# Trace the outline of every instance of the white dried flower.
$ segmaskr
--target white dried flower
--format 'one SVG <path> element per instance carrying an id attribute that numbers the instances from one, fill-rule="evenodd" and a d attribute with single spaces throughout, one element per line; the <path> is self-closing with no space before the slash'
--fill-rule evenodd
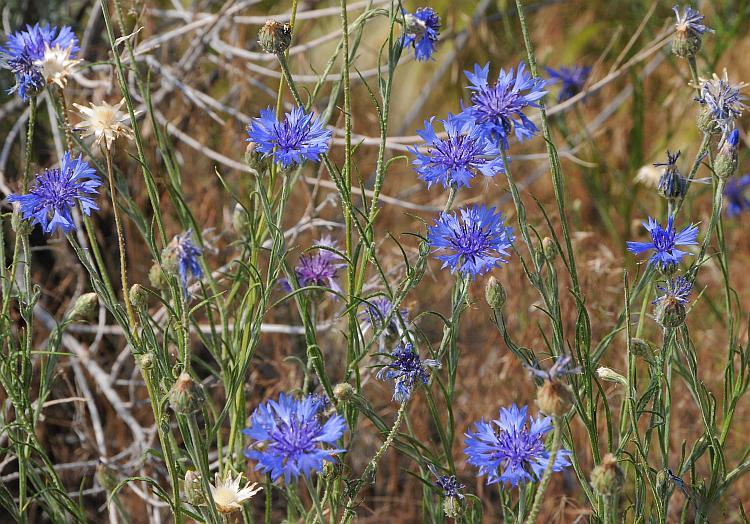
<path id="1" fill-rule="evenodd" d="M 42 76 L 47 84 L 55 84 L 62 88 L 66 85 L 68 76 L 72 74 L 77 64 L 82 61 L 78 59 L 71 59 L 71 54 L 72 46 L 65 48 L 58 46 L 51 48 L 45 43 L 45 50 L 43 58 L 34 62 L 34 65 L 39 68 Z"/>
<path id="2" fill-rule="evenodd" d="M 94 135 L 95 139 L 94 144 L 97 145 L 105 144 L 109 151 L 115 139 L 119 137 L 133 138 L 133 130 L 127 125 L 130 119 L 128 113 L 122 113 L 120 110 L 125 101 L 124 99 L 113 106 L 103 101 L 99 106 L 91 103 L 89 108 L 77 104 L 73 104 L 84 119 L 75 128 L 83 132 L 82 137 Z"/>
<path id="3" fill-rule="evenodd" d="M 215 484 L 209 484 L 212 497 L 217 510 L 221 513 L 228 514 L 240 510 L 245 502 L 263 489 L 262 487 L 258 487 L 257 483 L 248 483 L 241 489 L 242 474 L 239 474 L 235 479 L 230 472 L 226 479 L 221 480 L 218 472 L 215 477 Z"/>

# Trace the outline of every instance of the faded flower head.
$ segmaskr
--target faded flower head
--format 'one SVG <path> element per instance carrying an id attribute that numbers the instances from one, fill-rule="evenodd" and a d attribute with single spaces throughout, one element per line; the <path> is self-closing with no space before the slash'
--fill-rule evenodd
<path id="1" fill-rule="evenodd" d="M 681 174 L 676 164 L 682 152 L 678 151 L 674 154 L 667 150 L 667 162 L 663 163 L 655 163 L 653 167 L 665 167 L 659 181 L 657 189 L 660 195 L 667 199 L 678 199 L 685 196 L 687 187 L 687 180 Z"/>
<path id="2" fill-rule="evenodd" d="M 203 250 L 194 244 L 192 239 L 193 237 L 192 228 L 183 233 L 176 235 L 164 250 L 162 256 L 164 268 L 172 272 L 176 272 L 186 295 L 188 294 L 188 285 L 191 278 L 200 279 L 203 275 L 202 269 L 200 263 L 200 258 L 203 254 Z"/>
<path id="3" fill-rule="evenodd" d="M 379 380 L 395 380 L 393 400 L 400 403 L 405 403 L 410 399 L 413 389 L 420 383 L 427 384 L 429 380 L 429 368 L 440 368 L 440 363 L 432 359 L 421 360 L 418 353 L 410 342 L 396 347 L 391 354 L 392 361 L 379 370 L 376 376 Z"/>
<path id="4" fill-rule="evenodd" d="M 324 248 L 313 252 L 309 252 L 302 255 L 295 269 L 295 273 L 300 287 L 313 286 L 319 286 L 328 287 L 336 292 L 340 293 L 341 289 L 335 279 L 339 270 L 346 266 L 339 255 L 325 248 L 336 249 L 336 243 L 329 235 L 325 235 L 315 244 Z M 284 287 L 291 289 L 287 282 Z"/>
<path id="5" fill-rule="evenodd" d="M 409 310 L 405 308 L 400 308 L 397 312 L 393 312 L 393 303 L 389 298 L 381 295 L 366 299 L 368 303 L 363 305 L 363 311 L 359 313 L 360 318 L 366 326 L 371 326 L 376 330 L 383 329 L 384 333 L 391 335 L 397 335 L 401 330 L 401 325 L 399 321 L 399 315 L 406 323 Z M 388 318 L 393 313 L 392 318 Z M 383 328 L 386 322 L 385 328 Z"/>
<path id="6" fill-rule="evenodd" d="M 739 92 L 747 85 L 744 83 L 733 85 L 729 82 L 726 69 L 724 73 L 722 77 L 715 75 L 710 79 L 700 79 L 699 85 L 700 95 L 696 100 L 701 104 L 702 108 L 698 118 L 699 126 L 703 131 L 712 132 L 720 131 L 727 136 L 735 126 L 735 120 L 741 116 L 746 107 L 744 103 L 745 97 Z"/>
<path id="7" fill-rule="evenodd" d="M 651 236 L 651 242 L 627 242 L 627 248 L 631 253 L 638 254 L 653 250 L 654 252 L 650 258 L 649 263 L 657 264 L 659 268 L 665 271 L 673 269 L 689 252 L 679 250 L 678 247 L 682 246 L 697 245 L 698 226 L 692 224 L 676 232 L 673 222 L 673 217 L 669 217 L 666 228 L 664 228 L 657 222 L 649 216 L 648 222 L 643 222 L 644 226 Z"/>
<path id="8" fill-rule="evenodd" d="M 517 139 L 521 141 L 532 138 L 538 131 L 538 127 L 522 112 L 528 107 L 539 107 L 538 101 L 546 94 L 545 88 L 548 82 L 540 78 L 534 78 L 526 72 L 524 63 L 520 63 L 515 73 L 512 67 L 507 72 L 501 68 L 496 83 L 488 82 L 489 62 L 483 67 L 475 64 L 473 73 L 465 70 L 465 74 L 471 85 L 467 87 L 472 93 L 470 106 L 465 109 L 465 114 L 473 118 L 487 137 L 504 149 L 509 147 L 508 137 L 514 130 Z"/>
<path id="9" fill-rule="evenodd" d="M 263 489 L 255 483 L 246 482 L 243 488 L 241 485 L 243 479 L 242 474 L 238 474 L 235 479 L 230 472 L 226 478 L 222 480 L 218 472 L 215 475 L 215 482 L 209 486 L 214 503 L 218 512 L 224 514 L 229 514 L 241 510 L 243 505 L 251 498 Z"/>
<path id="10" fill-rule="evenodd" d="M 479 475 L 487 475 L 487 484 L 502 482 L 515 486 L 540 479 L 550 460 L 550 453 L 545 450 L 544 436 L 553 429 L 551 417 L 527 418 L 527 406 L 520 409 L 514 404 L 509 408 L 500 408 L 499 418 L 486 423 L 483 419 L 475 424 L 474 431 L 467 432 L 465 452 L 468 458 L 468 462 L 479 469 Z M 565 449 L 559 449 L 552 470 L 557 472 L 571 465 L 568 458 L 572 453 Z"/>
<path id="11" fill-rule="evenodd" d="M 547 370 L 529 366 L 527 368 L 532 376 L 547 380 L 558 380 L 565 376 L 580 374 L 583 370 L 579 367 L 574 365 L 573 359 L 568 355 L 562 355 L 556 359 L 555 363 Z"/>
<path id="12" fill-rule="evenodd" d="M 668 280 L 664 286 L 657 286 L 657 291 L 661 294 L 652 302 L 656 307 L 656 320 L 662 325 L 666 327 L 678 327 L 684 322 L 687 311 L 687 305 L 693 285 L 691 281 L 683 275 L 678 277 Z"/>
<path id="13" fill-rule="evenodd" d="M 746 191 L 750 184 L 750 174 L 746 174 L 741 177 L 728 179 L 724 190 L 724 194 L 727 204 L 726 212 L 728 216 L 733 217 L 738 215 L 745 211 L 750 210 L 750 200 L 746 195 Z"/>
<path id="14" fill-rule="evenodd" d="M 270 107 L 261 111 L 259 118 L 253 118 L 248 128 L 248 142 L 253 142 L 257 144 L 256 151 L 262 153 L 264 157 L 271 156 L 286 169 L 294 164 L 301 165 L 305 160 L 318 161 L 321 154 L 328 152 L 332 131 L 325 128 L 324 124 L 311 113 L 305 113 L 303 106 L 298 106 L 284 116 L 283 120 L 277 120 L 274 112 Z"/>
<path id="15" fill-rule="evenodd" d="M 17 93 L 25 101 L 43 88 L 46 83 L 39 62 L 45 60 L 46 50 L 57 48 L 68 51 L 67 58 L 70 60 L 74 59 L 79 49 L 77 39 L 70 27 L 64 26 L 60 28 L 46 24 L 42 26 L 37 23 L 33 26 L 27 25 L 25 30 L 15 32 L 9 36 L 4 47 L 0 47 L 0 66 L 11 71 L 15 76 L 16 83 L 8 93 Z"/>
<path id="16" fill-rule="evenodd" d="M 463 491 L 466 486 L 458 481 L 455 475 L 441 475 L 433 464 L 428 464 L 429 471 L 435 476 L 436 480 L 434 484 L 442 491 L 442 496 L 446 498 L 453 497 L 462 500 L 465 498 Z"/>
<path id="17" fill-rule="evenodd" d="M 19 203 L 19 210 L 23 218 L 41 226 L 46 234 L 60 229 L 65 235 L 76 229 L 71 213 L 72 208 L 79 204 L 82 211 L 87 216 L 98 207 L 92 197 L 97 194 L 97 189 L 102 183 L 96 172 L 87 162 L 83 161 L 81 155 L 74 159 L 66 152 L 63 157 L 59 168 L 48 169 L 37 175 L 35 183 L 29 190 L 27 194 L 21 195 L 12 194 L 7 197 L 9 203 Z"/>
<path id="18" fill-rule="evenodd" d="M 416 132 L 425 142 L 426 149 L 423 154 L 418 147 L 408 148 L 417 158 L 412 162 L 420 178 L 430 187 L 437 182 L 446 187 L 470 187 L 470 180 L 479 174 L 489 178 L 505 171 L 497 147 L 483 133 L 481 128 L 470 118 L 462 118 L 449 114 L 446 120 L 440 120 L 447 136 L 443 138 L 438 137 L 432 125 L 434 118 L 426 121 L 424 129 Z"/>
<path id="19" fill-rule="evenodd" d="M 58 46 L 51 48 L 47 45 L 42 59 L 35 61 L 34 65 L 39 68 L 40 74 L 47 84 L 55 84 L 62 88 L 66 85 L 68 76 L 72 74 L 76 66 L 81 60 L 71 58 L 72 47 L 65 48 Z"/>
<path id="20" fill-rule="evenodd" d="M 507 263 L 506 257 L 512 245 L 513 237 L 512 228 L 505 226 L 502 213 L 495 213 L 495 208 L 475 205 L 460 210 L 459 214 L 441 213 L 434 226 L 428 227 L 428 240 L 431 248 L 437 252 L 442 250 L 447 253 L 435 257 L 443 262 L 442 268 L 450 267 L 451 272 L 458 271 L 466 275 L 476 276 L 487 272 L 503 263 Z"/>
<path id="21" fill-rule="evenodd" d="M 698 11 L 688 6 L 686 6 L 681 14 L 677 5 L 672 8 L 676 15 L 675 34 L 672 44 L 673 52 L 677 55 L 684 58 L 694 57 L 696 53 L 700 50 L 702 42 L 702 35 L 707 32 L 715 32 L 703 24 L 704 16 Z"/>
<path id="22" fill-rule="evenodd" d="M 591 68 L 587 66 L 574 65 L 570 67 L 561 67 L 556 70 L 550 67 L 545 67 L 545 70 L 550 77 L 551 83 L 555 83 L 559 82 L 561 85 L 557 101 L 559 103 L 573 97 L 582 91 L 585 84 L 591 72 Z"/>
<path id="23" fill-rule="evenodd" d="M 432 8 L 428 7 L 420 7 L 413 14 L 404 12 L 404 30 L 401 42 L 402 47 L 413 47 L 415 58 L 419 61 L 425 61 L 431 58 L 435 50 L 439 36 L 440 26 L 440 18 Z"/>
<path id="24" fill-rule="evenodd" d="M 323 417 L 325 406 L 319 397 L 309 396 L 297 401 L 292 396 L 281 393 L 277 401 L 269 400 L 259 406 L 251 416 L 249 421 L 250 427 L 243 430 L 244 434 L 257 441 L 245 450 L 245 456 L 258 462 L 255 469 L 270 474 L 274 481 L 283 475 L 287 483 L 297 479 L 302 475 L 309 478 L 313 472 L 321 472 L 325 462 L 332 462 L 336 454 L 346 451 L 342 449 L 327 449 L 325 445 L 334 445 L 342 436 L 347 428 L 343 417 L 336 414 L 324 422 Z"/>
<path id="25" fill-rule="evenodd" d="M 121 108 L 125 101 L 123 98 L 119 103 L 111 105 L 104 101 L 98 105 L 90 103 L 90 107 L 73 104 L 84 119 L 76 125 L 74 129 L 82 131 L 82 137 L 95 136 L 94 144 L 98 146 L 104 145 L 110 151 L 113 143 L 118 137 L 133 138 L 133 131 L 129 126 L 130 118 L 129 114 L 121 112 Z"/>

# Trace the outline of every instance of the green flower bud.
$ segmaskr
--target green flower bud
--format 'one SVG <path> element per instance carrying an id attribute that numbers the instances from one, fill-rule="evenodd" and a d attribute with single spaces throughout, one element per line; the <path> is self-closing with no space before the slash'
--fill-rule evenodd
<path id="1" fill-rule="evenodd" d="M 206 500 L 202 485 L 202 477 L 200 473 L 193 470 L 188 470 L 185 474 L 183 488 L 187 502 L 195 507 L 206 505 Z"/>
<path id="2" fill-rule="evenodd" d="M 701 108 L 697 115 L 696 122 L 698 129 L 704 133 L 713 134 L 718 133 L 718 127 L 715 122 L 713 114 L 710 108 L 706 105 L 700 107 Z"/>
<path id="3" fill-rule="evenodd" d="M 590 481 L 592 486 L 597 493 L 603 496 L 615 496 L 622 488 L 625 481 L 625 476 L 622 470 L 618 465 L 616 457 L 609 452 L 602 459 L 601 463 L 594 468 L 592 472 Z"/>
<path id="4" fill-rule="evenodd" d="M 143 353 L 138 358 L 138 363 L 142 370 L 151 370 L 154 366 L 154 356 L 150 353 Z"/>
<path id="5" fill-rule="evenodd" d="M 645 358 L 650 358 L 653 354 L 653 350 L 650 344 L 646 341 L 642 339 L 638 338 L 631 338 L 630 343 L 630 349 L 633 354 L 640 357 Z"/>
<path id="6" fill-rule="evenodd" d="M 69 319 L 74 322 L 91 320 L 94 316 L 98 308 L 98 297 L 96 293 L 90 292 L 79 296 L 69 314 Z"/>
<path id="7" fill-rule="evenodd" d="M 258 42 L 262 49 L 268 53 L 275 54 L 280 54 L 285 52 L 289 47 L 291 43 L 291 28 L 289 24 L 285 24 L 272 20 L 268 20 L 259 32 L 258 38 Z"/>
<path id="8" fill-rule="evenodd" d="M 259 174 L 260 174 L 265 170 L 267 163 L 260 152 L 257 151 L 257 143 L 253 142 L 249 142 L 246 148 L 244 157 L 245 163 Z"/>
<path id="9" fill-rule="evenodd" d="M 172 387 L 169 393 L 169 400 L 170 406 L 176 413 L 186 415 L 199 411 L 202 403 L 205 399 L 203 389 L 201 385 L 194 382 L 190 375 L 186 373 L 182 373 Z"/>
<path id="10" fill-rule="evenodd" d="M 165 278 L 161 267 L 158 263 L 154 263 L 149 270 L 148 276 L 150 284 L 155 288 L 161 290 L 166 289 L 168 284 Z"/>
<path id="11" fill-rule="evenodd" d="M 557 247 L 553 240 L 549 237 L 545 237 L 542 241 L 542 245 L 544 254 L 548 261 L 551 262 L 557 257 L 558 253 Z"/>
<path id="12" fill-rule="evenodd" d="M 461 507 L 459 499 L 457 497 L 449 496 L 443 500 L 443 510 L 446 517 L 456 519 L 460 515 L 461 511 Z"/>
<path id="13" fill-rule="evenodd" d="M 148 304 L 148 293 L 144 287 L 137 283 L 132 285 L 129 291 L 129 299 L 132 305 L 139 309 L 146 309 Z"/>
<path id="14" fill-rule="evenodd" d="M 485 296 L 487 304 L 494 310 L 501 310 L 506 302 L 507 296 L 503 286 L 494 276 L 490 276 L 485 287 Z"/>
<path id="15" fill-rule="evenodd" d="M 569 411 L 573 404 L 574 398 L 568 386 L 557 380 L 545 380 L 544 384 L 538 389 L 536 403 L 542 413 L 548 416 L 556 417 L 560 417 L 564 415 Z"/>
<path id="16" fill-rule="evenodd" d="M 21 213 L 16 208 L 13 212 L 11 219 L 11 226 L 14 231 L 19 235 L 28 235 L 32 232 L 33 228 L 32 223 L 28 220 L 24 219 Z"/>
<path id="17" fill-rule="evenodd" d="M 716 175 L 723 179 L 727 179 L 736 173 L 738 162 L 739 131 L 735 129 L 724 139 L 721 147 L 717 155 L 714 168 Z"/>
<path id="18" fill-rule="evenodd" d="M 352 399 L 355 392 L 353 387 L 348 383 L 339 383 L 334 386 L 333 391 L 334 398 L 339 402 L 346 402 Z"/>
<path id="19" fill-rule="evenodd" d="M 597 374 L 599 378 L 606 381 L 615 382 L 625 386 L 629 385 L 628 384 L 627 380 L 624 376 L 608 367 L 599 367 L 597 370 Z"/>

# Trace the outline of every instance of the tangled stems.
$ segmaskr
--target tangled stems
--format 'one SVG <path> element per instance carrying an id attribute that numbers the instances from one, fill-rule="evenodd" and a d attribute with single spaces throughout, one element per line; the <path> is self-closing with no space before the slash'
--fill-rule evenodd
<path id="1" fill-rule="evenodd" d="M 561 446 L 561 431 L 560 427 L 561 423 L 559 417 L 553 417 L 553 430 L 552 447 L 550 453 L 550 457 L 536 492 L 534 500 L 525 524 L 534 524 L 540 512 L 545 492 L 551 477 L 558 452 Z"/>

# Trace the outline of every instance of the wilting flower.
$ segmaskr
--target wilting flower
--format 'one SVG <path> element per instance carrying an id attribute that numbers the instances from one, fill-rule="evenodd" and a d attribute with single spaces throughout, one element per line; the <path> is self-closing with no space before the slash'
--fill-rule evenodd
<path id="1" fill-rule="evenodd" d="M 231 471 L 225 480 L 221 480 L 219 473 L 215 473 L 215 480 L 214 484 L 209 484 L 209 488 L 216 508 L 220 513 L 227 514 L 241 510 L 244 503 L 262 490 L 263 488 L 254 483 L 247 482 L 244 487 L 240 487 L 242 479 L 242 474 L 238 474 L 237 478 L 232 478 Z"/>
<path id="2" fill-rule="evenodd" d="M 42 74 L 39 62 L 45 60 L 45 50 L 59 48 L 68 51 L 68 59 L 74 59 L 79 49 L 78 41 L 70 27 L 66 26 L 59 28 L 55 26 L 34 24 L 34 26 L 27 25 L 25 30 L 15 32 L 9 36 L 4 47 L 0 48 L 0 66 L 11 71 L 15 76 L 16 83 L 9 91 L 9 93 L 17 93 L 24 101 L 44 87 L 45 79 Z"/>
<path id="3" fill-rule="evenodd" d="M 83 161 L 81 155 L 74 159 L 66 152 L 63 157 L 59 168 L 48 169 L 37 175 L 35 184 L 30 188 L 27 194 L 21 195 L 12 194 L 7 197 L 8 202 L 18 202 L 20 212 L 24 219 L 31 220 L 32 224 L 39 224 L 46 233 L 52 233 L 56 230 L 61 230 L 66 234 L 76 229 L 70 210 L 78 203 L 86 216 L 98 208 L 91 195 L 97 195 L 97 189 L 102 183 L 96 172 L 87 162 Z"/>
<path id="4" fill-rule="evenodd" d="M 66 85 L 68 76 L 72 74 L 75 67 L 81 60 L 71 58 L 72 47 L 65 48 L 57 46 L 51 48 L 47 45 L 42 59 L 34 61 L 34 65 L 39 68 L 40 74 L 47 84 L 55 84 L 62 88 Z"/>
<path id="5" fill-rule="evenodd" d="M 548 370 L 544 370 L 529 366 L 526 367 L 533 376 L 547 380 L 557 380 L 564 376 L 580 374 L 582 370 L 580 367 L 574 366 L 572 358 L 568 355 L 561 355 Z"/>
<path id="6" fill-rule="evenodd" d="M 458 481 L 455 475 L 440 475 L 434 465 L 429 464 L 428 469 L 436 478 L 435 486 L 441 489 L 443 497 L 447 498 L 451 497 L 463 500 L 465 497 L 462 491 L 466 486 Z"/>
<path id="7" fill-rule="evenodd" d="M 313 286 L 326 286 L 337 292 L 341 292 L 341 289 L 335 279 L 339 270 L 345 266 L 338 255 L 327 249 L 319 249 L 313 253 L 306 253 L 301 256 L 295 269 L 295 273 L 300 287 Z M 332 240 L 330 236 L 326 235 L 317 242 L 317 246 L 327 247 L 332 249 L 336 247 L 336 242 Z M 284 287 L 291 289 L 287 282 Z"/>
<path id="8" fill-rule="evenodd" d="M 550 458 L 550 453 L 545 450 L 544 435 L 553 429 L 551 417 L 527 418 L 527 406 L 520 409 L 514 403 L 509 409 L 501 407 L 498 418 L 486 423 L 483 419 L 475 424 L 475 431 L 466 433 L 466 444 L 465 451 L 469 463 L 479 468 L 479 475 L 487 475 L 487 484 L 502 482 L 515 486 L 521 483 L 532 482 L 542 477 Z M 553 467 L 553 471 L 559 471 L 571 465 L 567 458 L 572 453 L 565 449 L 559 449 Z"/>
<path id="9" fill-rule="evenodd" d="M 405 322 L 408 315 L 408 310 L 404 308 L 400 308 L 397 312 L 393 312 L 393 303 L 390 299 L 384 296 L 377 296 L 368 299 L 359 315 L 364 324 L 378 330 L 383 328 L 386 321 L 384 333 L 395 335 L 399 333 L 401 329 L 399 319 L 399 315 Z M 388 319 L 392 312 L 392 317 Z"/>
<path id="10" fill-rule="evenodd" d="M 627 249 L 634 254 L 639 254 L 651 250 L 655 251 L 648 262 L 656 264 L 661 268 L 667 270 L 672 268 L 681 261 L 683 257 L 691 253 L 676 249 L 681 246 L 697 245 L 698 226 L 692 224 L 676 233 L 673 223 L 673 217 L 669 217 L 666 228 L 662 226 L 650 216 L 647 222 L 642 223 L 652 237 L 651 242 L 627 242 Z"/>
<path id="11" fill-rule="evenodd" d="M 582 91 L 585 84 L 591 72 L 591 68 L 587 66 L 574 65 L 570 67 L 561 67 L 556 70 L 550 67 L 544 67 L 552 82 L 561 82 L 561 88 L 559 92 L 557 101 L 559 103 L 573 97 Z"/>
<path id="12" fill-rule="evenodd" d="M 659 194 L 668 199 L 678 199 L 685 196 L 687 187 L 687 180 L 681 174 L 676 164 L 681 152 L 674 154 L 667 150 L 667 163 L 655 163 L 654 167 L 665 167 L 661 176 L 657 187 Z"/>
<path id="13" fill-rule="evenodd" d="M 114 140 L 120 137 L 133 139 L 133 131 L 128 125 L 130 118 L 129 114 L 119 111 L 126 100 L 122 99 L 119 103 L 111 105 L 106 102 L 96 105 L 90 102 L 90 107 L 73 104 L 84 119 L 75 126 L 76 130 L 82 131 L 82 137 L 95 136 L 94 145 L 101 146 L 103 142 L 110 151 Z"/>
<path id="14" fill-rule="evenodd" d="M 702 35 L 707 32 L 715 32 L 702 23 L 704 18 L 698 11 L 688 6 L 681 14 L 677 5 L 672 8 L 676 15 L 675 32 L 675 36 L 673 42 L 673 50 L 675 54 L 681 57 L 693 57 L 700 49 L 702 41 Z"/>
<path id="15" fill-rule="evenodd" d="M 513 241 L 512 228 L 505 226 L 502 213 L 495 214 L 495 208 L 476 205 L 459 210 L 459 214 L 441 213 L 434 226 L 430 226 L 428 232 L 428 242 L 435 251 L 445 250 L 448 254 L 436 255 L 437 259 L 443 261 L 443 268 L 450 267 L 452 273 L 457 270 L 466 275 L 476 276 L 482 274 L 503 263 L 507 263 L 506 257 Z"/>
<path id="16" fill-rule="evenodd" d="M 408 149 L 417 157 L 412 163 L 422 179 L 431 187 L 435 183 L 440 183 L 445 187 L 470 187 L 470 181 L 475 175 L 480 174 L 486 177 L 492 177 L 505 170 L 497 148 L 484 134 L 471 118 L 462 118 L 449 114 L 447 120 L 441 120 L 447 136 L 443 138 L 438 137 L 432 125 L 433 118 L 426 122 L 424 129 L 416 132 L 426 143 L 427 150 L 423 154 L 418 147 Z"/>
<path id="17" fill-rule="evenodd" d="M 661 294 L 652 302 L 656 307 L 656 318 L 659 323 L 666 327 L 674 328 L 679 326 L 684 322 L 686 315 L 686 307 L 693 285 L 691 281 L 684 276 L 679 276 L 667 281 L 665 286 L 657 285 L 657 291 Z"/>
<path id="18" fill-rule="evenodd" d="M 727 202 L 727 215 L 731 217 L 738 215 L 746 210 L 750 210 L 750 199 L 746 196 L 745 191 L 750 185 L 750 174 L 746 174 L 738 179 L 733 178 L 728 180 L 724 192 L 724 196 Z"/>
<path id="19" fill-rule="evenodd" d="M 163 251 L 163 264 L 165 268 L 177 273 L 185 293 L 188 294 L 188 285 L 191 277 L 197 279 L 202 278 L 203 273 L 199 260 L 203 253 L 201 248 L 193 244 L 192 237 L 192 230 L 190 229 L 183 233 L 176 235 Z"/>
<path id="20" fill-rule="evenodd" d="M 734 128 L 735 120 L 741 116 L 746 107 L 744 103 L 745 96 L 741 95 L 740 90 L 745 87 L 744 83 L 733 85 L 729 83 L 728 76 L 725 70 L 722 78 L 714 74 L 712 79 L 700 79 L 700 95 L 697 101 L 704 107 L 699 117 L 699 126 L 705 131 L 714 131 L 719 130 L 726 135 Z"/>
<path id="21" fill-rule="evenodd" d="M 404 13 L 404 33 L 402 37 L 401 43 L 403 47 L 413 47 L 415 58 L 419 61 L 425 61 L 430 59 L 435 50 L 439 35 L 440 27 L 440 19 L 436 12 L 430 7 L 420 7 L 412 14 L 408 13 Z"/>
<path id="22" fill-rule="evenodd" d="M 264 158 L 270 155 L 285 168 L 295 164 L 302 164 L 305 159 L 317 162 L 321 154 L 328 152 L 332 132 L 324 127 L 323 123 L 311 113 L 305 113 L 304 108 L 298 105 L 280 121 L 276 119 L 274 111 L 270 107 L 261 111 L 261 118 L 253 118 L 247 130 L 249 137 L 247 141 L 256 143 L 258 152 L 263 153 Z"/>
<path id="23" fill-rule="evenodd" d="M 259 406 L 251 416 L 249 422 L 250 426 L 242 432 L 257 442 L 244 451 L 247 457 L 258 462 L 255 469 L 270 474 L 274 481 L 283 475 L 287 483 L 302 476 L 309 477 L 314 471 L 321 472 L 325 461 L 332 462 L 335 454 L 345 452 L 345 449 L 326 449 L 325 444 L 334 445 L 342 436 L 346 429 L 344 418 L 335 414 L 323 423 L 324 403 L 317 397 L 309 396 L 297 401 L 291 396 L 281 393 L 278 401 L 270 400 Z"/>
<path id="24" fill-rule="evenodd" d="M 540 78 L 534 78 L 526 72 L 524 63 L 520 63 L 515 74 L 512 68 L 507 71 L 500 69 L 497 82 L 493 84 L 488 83 L 489 62 L 482 68 L 476 63 L 473 73 L 465 70 L 465 74 L 471 85 L 467 88 L 472 91 L 471 100 L 472 105 L 465 109 L 465 114 L 474 118 L 486 136 L 505 149 L 509 148 L 508 137 L 513 130 L 519 141 L 531 138 L 537 133 L 538 128 L 522 111 L 528 107 L 538 107 L 538 101 L 547 93 L 544 89 L 548 82 Z"/>
<path id="25" fill-rule="evenodd" d="M 400 403 L 406 403 L 411 397 L 412 391 L 418 383 L 428 384 L 429 378 L 429 368 L 440 368 L 440 363 L 433 359 L 421 360 L 418 353 L 410 342 L 396 347 L 391 354 L 392 361 L 379 370 L 376 376 L 379 380 L 395 380 L 393 400 Z"/>

